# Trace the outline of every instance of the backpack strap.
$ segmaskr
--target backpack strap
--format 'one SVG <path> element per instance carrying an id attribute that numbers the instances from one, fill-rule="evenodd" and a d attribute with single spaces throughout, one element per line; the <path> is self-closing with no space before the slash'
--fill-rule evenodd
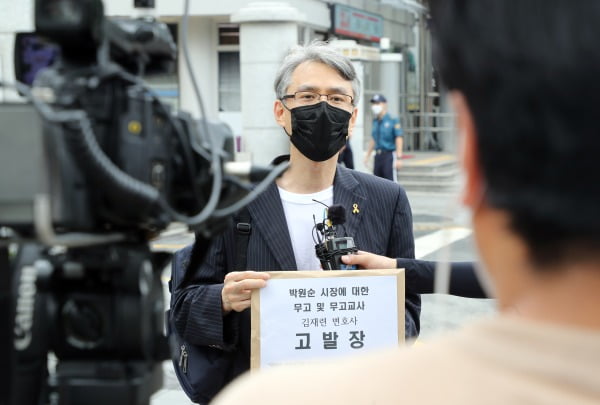
<path id="1" fill-rule="evenodd" d="M 238 214 L 236 217 L 235 232 L 235 236 L 236 256 L 234 266 L 234 271 L 242 271 L 246 269 L 247 261 L 247 251 L 249 239 L 251 232 L 251 218 L 249 212 L 245 206 Z"/>
<path id="2" fill-rule="evenodd" d="M 172 289 L 179 288 L 184 288 L 189 285 L 195 275 L 195 271 L 187 271 L 188 268 L 197 269 L 202 264 L 210 246 L 211 241 L 199 232 L 195 232 L 195 240 L 193 244 L 189 246 L 189 252 L 188 247 L 184 248 L 185 252 L 179 251 L 175 254 L 179 253 L 186 256 L 185 260 L 178 264 L 182 266 L 181 273 L 176 276 L 178 280 L 174 280 L 172 275 L 173 284 Z"/>

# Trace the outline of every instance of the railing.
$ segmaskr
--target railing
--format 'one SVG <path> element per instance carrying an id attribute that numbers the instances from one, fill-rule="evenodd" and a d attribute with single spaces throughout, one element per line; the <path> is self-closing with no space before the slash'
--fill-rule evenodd
<path id="1" fill-rule="evenodd" d="M 455 114 L 450 112 L 440 112 L 440 107 L 435 105 L 434 101 L 439 98 L 439 93 L 430 92 L 425 94 L 422 101 L 424 113 L 418 110 L 418 106 L 412 105 L 417 111 L 408 111 L 409 100 L 413 100 L 418 99 L 418 95 L 407 94 L 402 97 L 401 104 L 405 112 L 400 116 L 403 127 L 405 146 L 406 150 L 447 150 L 454 147 L 455 122 Z"/>

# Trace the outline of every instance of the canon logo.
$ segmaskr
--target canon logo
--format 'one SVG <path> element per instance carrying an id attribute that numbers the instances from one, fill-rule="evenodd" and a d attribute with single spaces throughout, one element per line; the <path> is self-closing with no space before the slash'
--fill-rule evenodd
<path id="1" fill-rule="evenodd" d="M 26 266 L 22 268 L 21 278 L 19 282 L 14 331 L 15 336 L 14 345 L 16 349 L 21 351 L 26 349 L 31 344 L 32 334 L 33 318 L 36 290 L 37 270 L 32 266 Z"/>

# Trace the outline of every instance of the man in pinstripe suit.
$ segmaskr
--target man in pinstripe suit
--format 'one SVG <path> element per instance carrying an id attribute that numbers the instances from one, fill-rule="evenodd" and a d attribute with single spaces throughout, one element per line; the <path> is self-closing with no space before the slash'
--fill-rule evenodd
<path id="1" fill-rule="evenodd" d="M 290 155 L 278 159 L 290 159 L 290 168 L 248 207 L 252 229 L 247 248 L 247 271 L 233 271 L 236 250 L 233 230 L 214 240 L 205 261 L 195 272 L 194 284 L 182 290 L 175 287 L 175 302 L 173 310 L 177 329 L 188 343 L 215 347 L 234 353 L 233 377 L 249 367 L 250 328 L 249 311 L 251 290 L 266 286 L 269 276 L 263 271 L 276 270 L 316 270 L 321 267 L 315 255 L 312 234 L 315 219 L 322 221 L 323 207 L 315 199 L 327 205 L 339 204 L 346 208 L 346 231 L 360 249 L 392 257 L 414 258 L 414 245 L 411 210 L 404 190 L 394 182 L 337 166 L 337 157 L 356 121 L 360 84 L 350 60 L 321 42 L 293 50 L 284 60 L 275 80 L 276 100 L 274 104 L 275 120 L 290 138 Z M 406 297 L 405 329 L 407 338 L 416 336 L 419 330 L 420 296 L 408 293 Z"/>

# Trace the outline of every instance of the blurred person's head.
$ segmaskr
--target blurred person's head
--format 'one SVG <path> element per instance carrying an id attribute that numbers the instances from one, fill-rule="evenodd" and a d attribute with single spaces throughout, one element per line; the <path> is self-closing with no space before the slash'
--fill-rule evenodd
<path id="1" fill-rule="evenodd" d="M 600 90 L 600 49 L 597 44 L 600 1 L 540 0 L 499 1 L 495 0 L 431 0 L 432 31 L 435 38 L 434 61 L 456 107 L 459 127 L 464 136 L 464 162 L 467 178 L 464 200 L 473 210 L 473 223 L 482 259 L 494 277 L 493 264 L 503 262 L 502 251 L 523 248 L 523 255 L 535 273 L 549 275 L 560 272 L 565 264 L 600 263 L 600 172 L 597 168 L 600 154 L 599 104 L 597 100 Z M 486 226 L 498 234 L 494 221 L 523 244 L 490 246 L 498 241 Z M 490 210 L 503 213 L 493 221 L 487 214 Z"/>
<path id="2" fill-rule="evenodd" d="M 290 137 L 292 158 L 299 153 L 308 159 L 317 162 L 336 159 L 338 152 L 344 145 L 355 124 L 357 113 L 356 105 L 360 95 L 360 81 L 351 61 L 326 43 L 315 42 L 305 46 L 298 46 L 292 49 L 282 62 L 275 79 L 274 86 L 277 99 L 274 106 L 274 112 L 276 120 Z"/>
<path id="3" fill-rule="evenodd" d="M 371 108 L 372 113 L 374 117 L 379 118 L 383 117 L 387 111 L 387 100 L 384 95 L 380 94 L 374 94 L 370 100 Z"/>

